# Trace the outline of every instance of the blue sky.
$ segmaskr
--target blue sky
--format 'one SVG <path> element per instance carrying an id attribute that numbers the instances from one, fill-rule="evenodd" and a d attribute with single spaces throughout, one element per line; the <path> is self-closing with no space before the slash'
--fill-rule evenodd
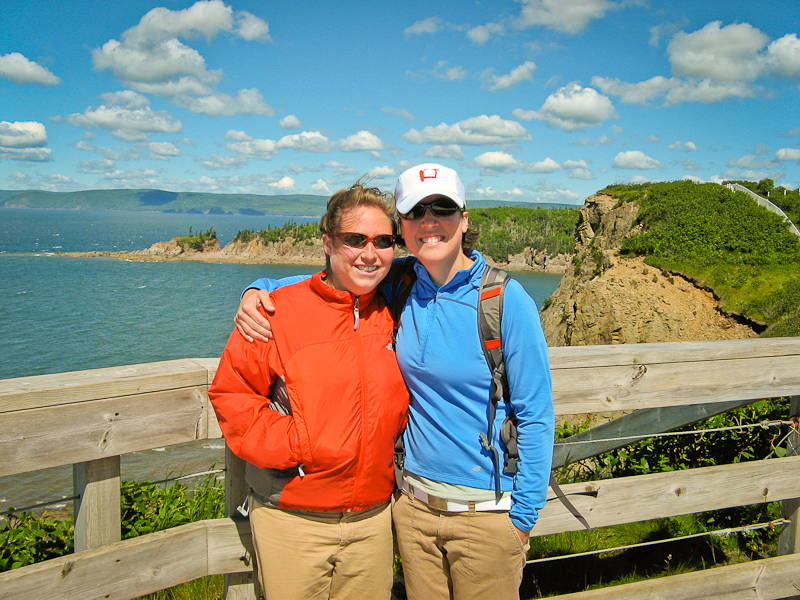
<path id="1" fill-rule="evenodd" d="M 232 193 L 328 195 L 367 174 L 378 186 L 391 190 L 400 171 L 419 162 L 440 162 L 460 171 L 469 198 L 581 204 L 587 196 L 611 183 L 678 180 L 771 179 L 794 190 L 800 183 L 800 14 L 796 0 L 764 3 L 735 0 L 560 0 L 351 2 L 129 0 L 125 2 L 3 0 L 0 13 L 0 188 L 63 191 L 111 188 L 141 188 Z"/>

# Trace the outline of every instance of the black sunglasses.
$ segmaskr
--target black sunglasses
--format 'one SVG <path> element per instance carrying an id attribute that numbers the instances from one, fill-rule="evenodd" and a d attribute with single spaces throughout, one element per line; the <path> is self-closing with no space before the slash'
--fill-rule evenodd
<path id="1" fill-rule="evenodd" d="M 350 232 L 335 233 L 334 236 L 342 241 L 346 246 L 354 248 L 364 248 L 370 241 L 376 249 L 387 249 L 395 246 L 395 236 L 391 234 L 385 234 L 374 236 L 368 236 L 363 234 Z"/>
<path id="2" fill-rule="evenodd" d="M 418 220 L 423 218 L 428 208 L 434 217 L 446 217 L 452 215 L 462 209 L 452 200 L 445 198 L 441 198 L 426 204 L 417 204 L 408 212 L 399 216 L 406 220 Z"/>

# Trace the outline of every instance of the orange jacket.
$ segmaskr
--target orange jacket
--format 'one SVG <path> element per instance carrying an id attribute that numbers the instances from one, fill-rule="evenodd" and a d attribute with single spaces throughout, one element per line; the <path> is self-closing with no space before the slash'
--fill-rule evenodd
<path id="1" fill-rule="evenodd" d="M 392 348 L 392 317 L 382 297 L 374 292 L 358 297 L 326 286 L 319 273 L 308 280 L 274 291 L 271 296 L 277 311 L 270 318 L 276 338 L 269 342 L 246 342 L 236 329 L 229 339 L 209 393 L 227 444 L 234 453 L 248 462 L 247 480 L 261 500 L 275 507 L 320 511 L 362 511 L 389 500 L 394 486 L 393 457 L 395 441 L 405 425 L 409 397 Z"/>

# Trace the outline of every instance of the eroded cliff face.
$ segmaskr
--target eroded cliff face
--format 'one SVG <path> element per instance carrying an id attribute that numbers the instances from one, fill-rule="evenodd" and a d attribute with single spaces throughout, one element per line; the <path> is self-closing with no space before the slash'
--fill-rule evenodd
<path id="1" fill-rule="evenodd" d="M 711 292 L 699 288 L 680 276 L 662 272 L 646 265 L 642 259 L 622 257 L 618 251 L 622 240 L 635 231 L 638 206 L 635 202 L 620 204 L 612 196 L 596 195 L 589 198 L 581 210 L 577 233 L 575 258 L 567 270 L 549 305 L 542 313 L 542 322 L 546 338 L 551 346 L 735 339 L 756 337 L 757 333 L 742 320 L 722 312 Z"/>

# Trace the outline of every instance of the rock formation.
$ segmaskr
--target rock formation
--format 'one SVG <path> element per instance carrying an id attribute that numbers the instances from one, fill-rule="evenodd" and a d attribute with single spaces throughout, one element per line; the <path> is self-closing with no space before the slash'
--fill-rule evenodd
<path id="1" fill-rule="evenodd" d="M 541 315 L 547 343 L 552 346 L 731 339 L 757 337 L 757 332 L 741 318 L 722 312 L 712 292 L 699 288 L 683 277 L 647 266 L 641 258 L 620 256 L 619 249 L 621 241 L 635 231 L 638 206 L 635 202 L 620 203 L 611 196 L 599 194 L 587 199 L 581 211 L 576 237 L 576 249 L 573 262 Z"/>

